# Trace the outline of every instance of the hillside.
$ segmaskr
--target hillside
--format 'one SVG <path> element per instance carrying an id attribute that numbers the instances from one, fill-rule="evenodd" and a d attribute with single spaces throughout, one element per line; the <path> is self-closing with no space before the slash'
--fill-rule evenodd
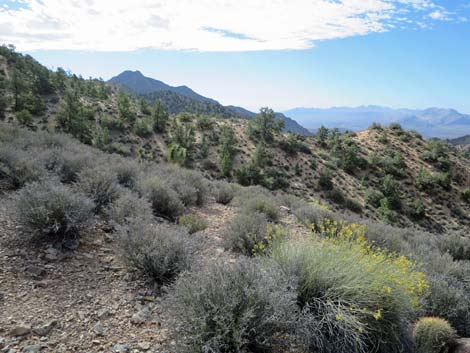
<path id="1" fill-rule="evenodd" d="M 400 123 L 405 129 L 418 131 L 426 137 L 453 138 L 460 136 L 464 133 L 470 132 L 470 115 L 460 113 L 454 109 L 430 108 L 422 110 L 412 109 L 394 109 L 386 107 L 374 106 L 362 106 L 358 107 L 335 107 L 323 109 L 317 108 L 296 108 L 283 112 L 287 115 L 291 117 L 309 129 L 313 130 L 318 128 L 323 125 L 329 128 L 338 128 L 356 131 L 363 130 L 375 122 L 387 125 L 394 122 Z"/>
<path id="2" fill-rule="evenodd" d="M 162 82 L 145 76 L 138 71 L 126 71 L 110 79 L 109 82 L 124 87 L 132 93 L 142 97 L 150 102 L 154 102 L 159 100 L 167 111 L 172 114 L 177 114 L 183 112 L 211 115 L 226 118 L 237 118 L 248 119 L 252 118 L 257 114 L 243 108 L 235 106 L 224 106 L 215 100 L 203 96 L 195 92 L 186 86 L 173 87 Z M 284 121 L 284 131 L 297 133 L 305 135 L 310 135 L 309 131 L 300 125 L 294 120 L 278 112 L 277 117 Z"/>
<path id="3" fill-rule="evenodd" d="M 470 185 L 470 161 L 446 143 L 431 140 L 427 141 L 417 134 L 403 130 L 398 124 L 386 129 L 378 125 L 357 133 L 339 134 L 333 130 L 319 132 L 315 138 L 274 132 L 272 138 L 264 141 L 259 135 L 259 129 L 269 125 L 269 111 L 252 119 L 220 119 L 197 114 L 190 114 L 185 111 L 186 104 L 182 104 L 178 113 L 167 116 L 163 110 L 156 111 L 144 102 L 122 94 L 115 88 L 99 81 L 81 81 L 73 77 L 64 77 L 76 86 L 81 98 L 74 103 L 71 95 L 57 90 L 55 97 L 49 93 L 35 97 L 44 110 L 36 117 L 32 116 L 21 122 L 22 114 L 12 115 L 10 106 L 5 110 L 8 120 L 16 120 L 33 128 L 67 131 L 80 139 L 105 151 L 157 162 L 172 161 L 201 171 L 212 178 L 227 178 L 245 185 L 259 184 L 272 189 L 283 189 L 310 200 L 318 200 L 334 209 L 376 220 L 380 219 L 396 225 L 417 227 L 436 232 L 458 229 L 469 226 L 470 205 L 467 196 Z M 79 125 L 59 119 L 69 110 L 78 110 L 82 117 Z M 12 66 L 7 65 L 7 78 L 14 70 Z M 162 91 L 154 95 L 172 95 L 172 92 Z M 57 79 L 56 73 L 49 73 L 52 79 Z M 44 70 L 36 62 L 36 70 Z"/>
<path id="4" fill-rule="evenodd" d="M 0 46 L 0 308 L 0 350 L 7 353 L 107 352 L 118 353 L 142 352 L 189 353 L 199 352 L 288 353 L 420 353 L 437 339 L 428 330 L 440 331 L 436 346 L 451 353 L 467 353 L 470 331 L 470 241 L 468 236 L 470 193 L 470 162 L 441 140 L 427 140 L 394 124 L 386 127 L 376 124 L 366 131 L 344 134 L 321 127 L 313 138 L 284 132 L 275 112 L 265 107 L 252 119 L 224 118 L 188 112 L 168 114 L 158 100 L 152 105 L 99 80 L 85 80 L 60 70 L 51 72 L 29 57 Z"/>

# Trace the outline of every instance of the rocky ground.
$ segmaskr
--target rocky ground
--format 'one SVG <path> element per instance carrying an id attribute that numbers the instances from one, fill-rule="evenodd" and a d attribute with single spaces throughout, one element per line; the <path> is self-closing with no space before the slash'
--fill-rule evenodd
<path id="1" fill-rule="evenodd" d="M 127 272 L 118 258 L 112 235 L 97 229 L 90 229 L 83 236 L 77 249 L 65 253 L 50 245 L 32 244 L 21 239 L 21 230 L 15 224 L 8 211 L 11 207 L 7 195 L 1 195 L 0 203 L 0 353 L 30 352 L 160 352 L 166 344 L 171 342 L 163 325 L 159 305 L 161 300 L 150 287 Z M 208 222 L 210 226 L 200 235 L 208 238 L 208 246 L 204 248 L 204 257 L 208 259 L 223 256 L 224 252 L 220 231 L 231 214 L 229 207 L 214 204 L 198 211 Z"/>

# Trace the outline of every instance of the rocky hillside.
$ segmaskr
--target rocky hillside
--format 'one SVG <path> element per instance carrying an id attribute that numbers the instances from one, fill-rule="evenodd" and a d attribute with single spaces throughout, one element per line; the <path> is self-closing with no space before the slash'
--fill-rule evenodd
<path id="1" fill-rule="evenodd" d="M 64 71 L 50 72 L 32 59 L 1 46 L 0 77 L 1 100 L 0 149 L 0 350 L 5 353 L 102 352 L 125 353 L 149 352 L 174 353 L 214 352 L 273 353 L 394 353 L 467 352 L 470 329 L 470 244 L 467 225 L 470 199 L 468 161 L 442 141 L 427 141 L 395 124 L 385 128 L 378 125 L 356 134 L 344 134 L 320 128 L 314 138 L 284 133 L 274 111 L 264 107 L 254 119 L 222 119 L 195 113 L 168 114 L 161 104 L 133 98 L 103 82 L 67 75 Z"/>

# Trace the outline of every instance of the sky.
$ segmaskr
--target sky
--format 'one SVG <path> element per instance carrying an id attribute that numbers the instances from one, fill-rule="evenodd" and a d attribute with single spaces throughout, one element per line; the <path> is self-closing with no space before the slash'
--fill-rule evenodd
<path id="1" fill-rule="evenodd" d="M 227 105 L 232 104 L 255 110 L 262 106 L 270 106 L 279 111 L 297 107 L 318 107 L 372 105 L 414 108 L 439 107 L 453 108 L 470 114 L 470 0 L 211 0 L 0 0 L 0 43 L 15 45 L 18 51 L 30 54 L 43 64 L 51 68 L 62 67 L 82 76 L 108 79 L 125 70 L 140 70 L 144 75 L 158 79 L 172 85 L 187 85 L 199 93 Z"/>

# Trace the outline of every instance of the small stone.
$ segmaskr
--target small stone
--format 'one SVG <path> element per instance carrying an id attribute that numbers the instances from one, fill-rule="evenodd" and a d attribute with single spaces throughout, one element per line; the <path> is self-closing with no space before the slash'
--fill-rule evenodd
<path id="1" fill-rule="evenodd" d="M 98 310 L 97 314 L 98 318 L 103 319 L 105 319 L 111 316 L 111 314 L 109 310 L 105 308 Z"/>
<path id="2" fill-rule="evenodd" d="M 23 348 L 23 352 L 28 353 L 37 353 L 41 351 L 41 350 L 46 347 L 42 345 L 28 345 L 30 346 L 26 346 Z"/>
<path id="3" fill-rule="evenodd" d="M 6 342 L 5 338 L 0 336 L 0 349 L 4 347 L 5 346 L 5 342 Z"/>
<path id="4" fill-rule="evenodd" d="M 141 342 L 137 344 L 138 349 L 142 351 L 147 351 L 151 348 L 151 344 L 148 342 Z"/>
<path id="5" fill-rule="evenodd" d="M 99 336 L 104 336 L 107 332 L 107 330 L 105 326 L 100 323 L 102 322 L 97 322 L 94 327 L 94 329 L 95 333 Z"/>
<path id="6" fill-rule="evenodd" d="M 44 276 L 46 272 L 45 272 L 44 268 L 39 267 L 37 266 L 31 265 L 26 268 L 26 272 L 33 277 L 37 278 L 42 277 Z"/>
<path id="7" fill-rule="evenodd" d="M 126 353 L 130 352 L 130 347 L 128 345 L 124 344 L 116 344 L 113 348 L 113 352 L 118 353 Z"/>
<path id="8" fill-rule="evenodd" d="M 28 335 L 31 333 L 31 329 L 28 327 L 22 326 L 18 326 L 11 330 L 9 334 L 9 335 L 14 337 L 18 337 Z"/>
<path id="9" fill-rule="evenodd" d="M 41 326 L 42 327 L 33 328 L 33 333 L 39 336 L 46 336 L 50 333 L 52 329 L 58 325 L 58 322 L 54 320 L 45 325 Z"/>
<path id="10" fill-rule="evenodd" d="M 146 305 L 144 308 L 132 316 L 131 321 L 133 324 L 140 325 L 147 321 L 150 316 L 150 310 Z"/>

